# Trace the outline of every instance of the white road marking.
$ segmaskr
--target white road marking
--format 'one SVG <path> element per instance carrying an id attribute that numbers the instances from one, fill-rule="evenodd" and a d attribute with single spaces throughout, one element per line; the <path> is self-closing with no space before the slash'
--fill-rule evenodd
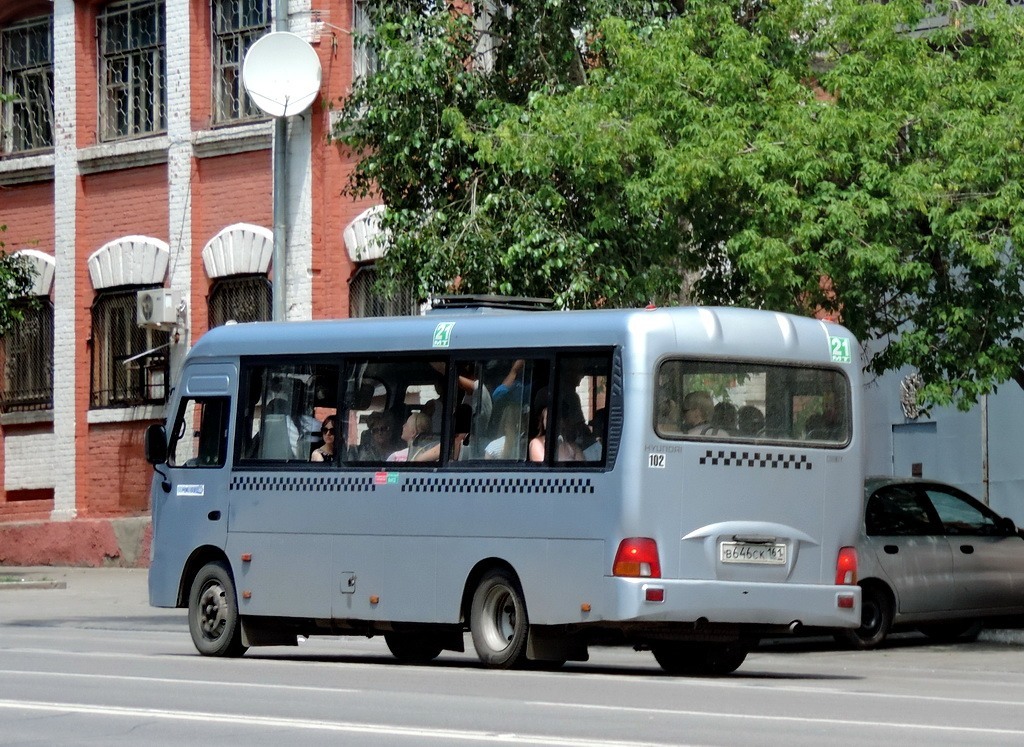
<path id="1" fill-rule="evenodd" d="M 667 743 L 603 740 L 465 730 L 405 727 L 391 725 L 305 719 L 283 718 L 191 711 L 101 706 L 82 704 L 30 701 L 0 700 L 0 709 L 82 715 L 138 718 L 223 724 L 264 728 L 279 728 L 416 738 L 533 745 L 550 745 L 554 747 L 664 747 Z"/>
<path id="2" fill-rule="evenodd" d="M 851 726 L 859 728 L 867 728 L 871 727 L 978 734 L 1024 736 L 1024 729 L 1006 729 L 982 727 L 939 725 L 829 718 L 767 715 L 763 714 L 745 714 L 729 712 L 698 711 L 639 707 L 607 706 L 591 704 L 568 704 L 553 702 L 527 701 L 526 704 L 549 707 L 563 707 L 570 706 L 574 709 L 602 710 L 620 712 L 634 712 L 648 715 L 655 714 L 752 721 L 784 722 L 804 724 L 817 724 L 827 726 Z"/>

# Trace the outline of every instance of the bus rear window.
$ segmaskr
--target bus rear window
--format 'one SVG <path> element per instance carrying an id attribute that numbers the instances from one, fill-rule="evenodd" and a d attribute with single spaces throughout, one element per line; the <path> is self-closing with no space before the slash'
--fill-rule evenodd
<path id="1" fill-rule="evenodd" d="M 821 446 L 841 446 L 849 442 L 851 398 L 848 381 L 840 370 L 763 364 L 740 361 L 667 360 L 658 369 L 655 391 L 654 429 L 662 437 L 672 439 L 751 441 L 782 441 Z"/>

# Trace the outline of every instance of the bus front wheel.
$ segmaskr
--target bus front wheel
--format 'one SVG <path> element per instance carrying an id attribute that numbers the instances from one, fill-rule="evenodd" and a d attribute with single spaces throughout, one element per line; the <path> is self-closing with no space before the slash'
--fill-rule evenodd
<path id="1" fill-rule="evenodd" d="M 476 589 L 472 601 L 470 625 L 473 642 L 479 659 L 488 667 L 506 669 L 521 665 L 525 660 L 525 656 L 529 625 L 524 597 L 517 579 L 505 569 L 495 569 L 484 575 Z"/>
<path id="2" fill-rule="evenodd" d="M 227 565 L 219 560 L 204 565 L 193 581 L 189 597 L 188 616 L 190 633 L 195 646 L 200 653 L 207 656 L 230 657 L 241 656 L 248 648 L 241 643 L 241 628 L 234 582 Z"/>

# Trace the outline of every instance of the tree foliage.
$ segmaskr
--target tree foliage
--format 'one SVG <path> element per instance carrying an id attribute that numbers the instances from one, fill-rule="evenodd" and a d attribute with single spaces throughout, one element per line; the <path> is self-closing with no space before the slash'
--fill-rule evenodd
<path id="1" fill-rule="evenodd" d="M 946 24 L 929 23 L 920 0 L 895 0 L 890 3 L 711 0 L 623 3 L 576 0 L 514 0 L 498 6 L 486 34 L 482 17 L 413 0 L 378 11 L 374 38 L 382 70 L 355 86 L 342 111 L 342 140 L 362 157 L 349 191 L 381 196 L 392 244 L 381 268 L 391 282 L 413 282 L 423 296 L 451 289 L 550 296 L 563 306 L 635 305 L 649 301 L 748 305 L 803 313 L 836 312 L 861 339 L 880 341 L 868 366 L 879 373 L 911 364 L 922 372 L 925 402 L 967 404 L 1011 378 L 1024 385 L 1024 114 L 1024 13 L 1003 3 L 929 10 L 949 17 Z"/>
<path id="2" fill-rule="evenodd" d="M 8 253 L 4 242 L 0 240 L 0 337 L 4 336 L 12 327 L 22 320 L 24 312 L 32 300 L 28 295 L 35 281 L 34 271 L 29 263 L 23 258 Z M 0 224 L 0 233 L 6 232 L 6 225 Z"/>

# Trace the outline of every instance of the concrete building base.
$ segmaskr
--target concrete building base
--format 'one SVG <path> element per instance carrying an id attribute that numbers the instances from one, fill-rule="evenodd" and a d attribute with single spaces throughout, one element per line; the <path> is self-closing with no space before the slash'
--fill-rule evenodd
<path id="1" fill-rule="evenodd" d="M 79 519 L 63 522 L 42 521 L 0 524 L 0 565 L 5 566 L 121 567 L 128 568 L 144 568 L 149 566 L 152 526 L 150 517 L 140 517 L 96 519 Z"/>

